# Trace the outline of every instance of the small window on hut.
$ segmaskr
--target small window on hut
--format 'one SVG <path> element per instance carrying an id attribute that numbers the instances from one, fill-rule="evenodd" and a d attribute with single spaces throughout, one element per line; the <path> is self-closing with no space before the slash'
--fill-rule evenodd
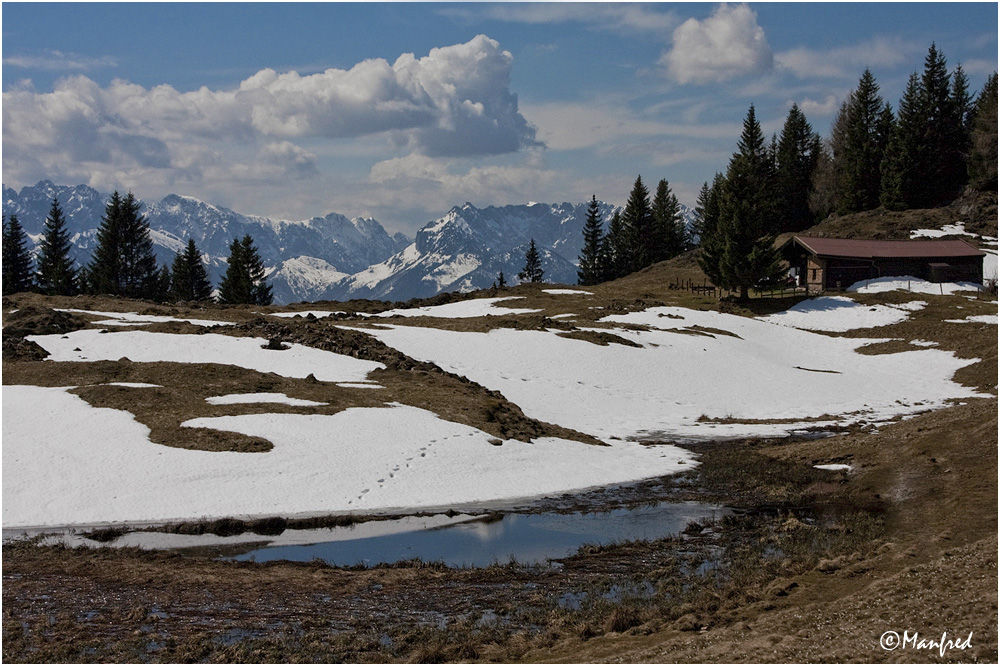
<path id="1" fill-rule="evenodd" d="M 811 269 L 811 279 L 814 280 L 816 279 L 816 275 L 817 269 L 813 268 L 815 269 Z"/>

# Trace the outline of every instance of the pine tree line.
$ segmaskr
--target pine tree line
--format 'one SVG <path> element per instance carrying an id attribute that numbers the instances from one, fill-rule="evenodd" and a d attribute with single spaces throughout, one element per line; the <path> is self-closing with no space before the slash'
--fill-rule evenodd
<path id="1" fill-rule="evenodd" d="M 879 87 L 872 72 L 866 68 L 857 86 L 841 106 L 821 155 L 811 194 L 812 210 L 818 218 L 830 213 L 845 214 L 883 207 L 892 210 L 935 207 L 951 203 L 969 184 L 977 189 L 996 189 L 997 75 L 993 74 L 975 99 L 971 96 L 968 77 L 960 65 L 949 73 L 945 56 L 932 44 L 925 59 L 923 74 L 911 73 L 896 112 L 879 94 Z"/>
<path id="2" fill-rule="evenodd" d="M 701 252 L 699 264 L 712 283 L 719 287 L 739 291 L 741 298 L 748 298 L 750 288 L 777 283 L 782 277 L 781 257 L 774 246 L 774 238 L 784 225 L 798 225 L 804 222 L 790 217 L 793 202 L 798 201 L 798 193 L 790 190 L 791 177 L 797 178 L 795 166 L 810 165 L 809 156 L 816 145 L 816 139 L 803 140 L 811 134 L 811 129 L 799 110 L 793 105 L 779 143 L 775 138 L 768 147 L 752 104 L 745 119 L 737 152 L 732 156 L 725 175 L 717 174 L 711 187 L 704 186 L 698 201 L 699 231 L 701 235 Z M 783 170 L 776 159 L 783 151 L 783 146 L 788 148 Z"/>
<path id="3" fill-rule="evenodd" d="M 640 175 L 636 180 L 623 212 L 615 212 L 605 230 L 596 195 L 592 197 L 583 231 L 584 241 L 579 259 L 578 282 L 582 285 L 593 285 L 618 278 L 678 255 L 690 248 L 690 241 L 681 212 L 681 206 L 666 180 L 660 180 L 652 201 Z"/>
<path id="4" fill-rule="evenodd" d="M 34 260 L 24 231 L 15 215 L 3 220 L 3 295 L 33 290 L 48 295 L 74 295 L 81 292 L 166 302 L 213 300 L 212 289 L 204 263 L 193 239 L 189 239 L 186 249 L 175 257 L 172 268 L 157 265 L 147 219 L 140 212 L 141 204 L 130 192 L 123 197 L 116 190 L 107 203 L 97 235 L 97 246 L 88 265 L 80 269 L 71 255 L 72 243 L 58 198 L 53 198 Z M 220 300 L 225 303 L 270 304 L 273 300 L 271 288 L 266 282 L 264 266 L 251 237 L 247 235 L 241 240 L 234 239 L 226 273 L 220 285 Z"/>

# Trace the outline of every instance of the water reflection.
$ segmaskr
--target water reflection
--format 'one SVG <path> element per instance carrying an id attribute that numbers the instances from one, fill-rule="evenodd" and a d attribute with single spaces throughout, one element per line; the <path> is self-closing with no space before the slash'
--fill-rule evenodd
<path id="1" fill-rule="evenodd" d="M 233 559 L 262 562 L 274 560 L 310 561 L 318 559 L 336 566 L 364 565 L 369 566 L 418 558 L 428 562 L 442 562 L 449 566 L 485 566 L 512 561 L 528 564 L 537 564 L 573 554 L 584 544 L 598 545 L 629 540 L 651 540 L 678 533 L 690 522 L 720 515 L 724 510 L 717 506 L 692 502 L 680 503 L 664 503 L 597 513 L 545 514 L 505 514 L 501 519 L 492 521 L 478 520 L 432 529 L 354 539 L 340 539 L 305 545 L 278 545 L 259 548 Z"/>

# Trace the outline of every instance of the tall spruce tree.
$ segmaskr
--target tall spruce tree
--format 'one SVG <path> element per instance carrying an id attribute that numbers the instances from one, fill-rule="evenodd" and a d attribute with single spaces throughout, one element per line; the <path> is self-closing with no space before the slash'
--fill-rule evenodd
<path id="1" fill-rule="evenodd" d="M 622 222 L 626 240 L 627 266 L 626 274 L 639 270 L 651 264 L 657 251 L 656 245 L 657 237 L 654 225 L 648 190 L 638 175 L 622 215 Z"/>
<path id="2" fill-rule="evenodd" d="M 223 303 L 236 304 L 270 305 L 273 300 L 272 289 L 266 282 L 264 265 L 250 235 L 245 235 L 242 240 L 234 239 L 230 247 L 230 253 L 227 270 L 220 283 L 219 301 Z"/>
<path id="3" fill-rule="evenodd" d="M 122 295 L 131 298 L 141 298 L 162 299 L 163 276 L 157 264 L 147 218 L 140 214 L 141 204 L 129 191 L 122 203 L 122 234 L 120 246 L 122 266 Z"/>
<path id="4" fill-rule="evenodd" d="M 998 153 L 998 75 L 994 71 L 979 94 L 973 107 L 970 137 L 969 175 L 971 185 L 981 191 L 997 191 L 998 183 L 997 175 Z"/>
<path id="5" fill-rule="evenodd" d="M 747 299 L 750 288 L 774 283 L 782 278 L 781 257 L 774 245 L 772 231 L 775 225 L 774 180 L 773 165 L 752 105 L 745 120 L 738 152 L 734 154 L 728 167 L 720 198 L 719 218 L 715 231 L 703 240 L 700 266 L 716 286 L 740 291 L 740 298 Z"/>
<path id="6" fill-rule="evenodd" d="M 592 200 L 589 205 L 583 232 L 584 243 L 579 258 L 578 283 L 582 285 L 596 285 L 602 281 L 601 268 L 601 249 L 603 238 L 603 221 L 596 195 L 592 195 Z"/>
<path id="7" fill-rule="evenodd" d="M 88 289 L 93 293 L 101 293 L 130 298 L 162 299 L 162 276 L 157 266 L 148 221 L 140 212 L 141 204 L 130 191 L 123 198 L 116 190 L 107 203 L 97 235 L 98 244 L 87 271 Z"/>
<path id="8" fill-rule="evenodd" d="M 53 198 L 49 213 L 46 219 L 41 240 L 38 247 L 36 283 L 42 293 L 50 295 L 75 295 L 78 291 L 78 271 L 73 260 L 70 256 L 72 245 L 64 216 L 57 199 Z"/>
<path id="9" fill-rule="evenodd" d="M 2 247 L 2 294 L 7 295 L 22 292 L 29 291 L 34 287 L 33 268 L 32 256 L 27 244 L 28 238 L 16 215 L 11 215 L 9 222 L 4 217 L 3 224 Z"/>
<path id="10" fill-rule="evenodd" d="M 200 301 L 211 300 L 212 287 L 200 254 L 193 239 L 189 239 L 185 251 L 176 256 L 172 266 L 169 298 L 174 301 Z"/>
<path id="11" fill-rule="evenodd" d="M 921 168 L 922 139 L 924 132 L 922 113 L 923 93 L 919 77 L 914 72 L 910 77 L 900 102 L 893 131 L 883 160 L 880 191 L 880 203 L 889 210 L 900 210 L 915 206 L 921 194 L 922 186 Z"/>
<path id="12" fill-rule="evenodd" d="M 687 237 L 679 202 L 671 190 L 668 181 L 661 179 L 658 184 L 651 206 L 654 234 L 654 244 L 652 250 L 651 264 L 675 257 L 685 251 L 687 243 Z"/>
<path id="13" fill-rule="evenodd" d="M 960 63 L 952 74 L 951 99 L 953 115 L 954 131 L 956 135 L 956 140 L 963 163 L 960 167 L 959 177 L 967 181 L 967 161 L 971 146 L 971 135 L 974 112 L 973 100 L 970 93 L 968 77 Z"/>
<path id="14" fill-rule="evenodd" d="M 879 93 L 879 86 L 870 70 L 866 69 L 859 82 L 858 86 L 849 97 L 844 124 L 843 148 L 840 155 L 834 154 L 838 163 L 838 213 L 848 213 L 872 209 L 878 207 L 881 188 L 881 165 L 889 139 L 888 133 L 891 129 L 891 111 L 884 103 Z"/>
<path id="15" fill-rule="evenodd" d="M 121 265 L 120 256 L 122 208 L 123 199 L 116 189 L 105 206 L 105 212 L 97 232 L 97 245 L 85 273 L 86 288 L 90 293 L 117 295 L 121 293 Z"/>
<path id="16" fill-rule="evenodd" d="M 946 57 L 932 44 L 927 53 L 921 84 L 923 94 L 924 150 L 920 157 L 923 195 L 914 207 L 931 207 L 947 203 L 959 194 L 966 181 L 964 154 L 965 146 L 963 127 L 965 110 L 953 96 L 951 77 L 947 70 Z"/>
<path id="17" fill-rule="evenodd" d="M 541 282 L 544 272 L 542 268 L 541 258 L 535 242 L 532 237 L 525 256 L 525 265 L 521 272 L 518 273 L 518 278 L 523 282 Z"/>
<path id="18" fill-rule="evenodd" d="M 817 167 L 820 153 L 820 139 L 796 104 L 792 104 L 782 130 L 775 157 L 776 167 L 776 194 L 778 198 L 778 211 L 776 232 L 799 231 L 811 226 L 814 220 L 809 204 L 813 176 Z"/>
<path id="19" fill-rule="evenodd" d="M 219 302 L 225 304 L 252 304 L 252 286 L 249 275 L 249 271 L 244 252 L 243 245 L 238 238 L 234 238 L 230 246 L 230 254 L 227 260 L 227 268 L 219 284 Z"/>

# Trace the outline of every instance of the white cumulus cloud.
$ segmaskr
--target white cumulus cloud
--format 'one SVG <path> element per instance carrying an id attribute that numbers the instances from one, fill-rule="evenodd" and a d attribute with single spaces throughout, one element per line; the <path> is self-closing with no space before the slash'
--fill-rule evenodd
<path id="1" fill-rule="evenodd" d="M 763 30 L 758 23 L 756 13 L 746 4 L 732 6 L 722 3 L 710 17 L 700 21 L 691 17 L 674 30 L 672 47 L 660 58 L 660 64 L 666 68 L 670 77 L 681 84 L 694 83 L 718 83 L 742 76 L 766 73 L 774 67 L 774 57 Z"/>
<path id="2" fill-rule="evenodd" d="M 61 79 L 51 92 L 40 92 L 22 85 L 3 93 L 4 182 L 29 182 L 40 177 L 102 183 L 116 174 L 145 174 L 151 170 L 176 171 L 159 175 L 158 181 L 167 182 L 179 175 L 192 180 L 209 170 L 216 174 L 228 158 L 231 173 L 243 176 L 281 173 L 291 177 L 316 172 L 317 157 L 294 143 L 301 140 L 316 141 L 382 135 L 396 145 L 427 156 L 465 157 L 503 154 L 538 145 L 534 129 L 519 112 L 517 95 L 509 88 L 513 57 L 493 39 L 481 34 L 466 43 L 434 49 L 424 58 L 404 53 L 392 64 L 382 59 L 365 60 L 348 69 L 331 69 L 311 75 L 265 69 L 246 79 L 236 89 L 179 91 L 167 84 L 148 88 L 118 79 L 103 87 L 83 74 Z M 144 183 L 129 182 L 121 185 L 138 188 Z"/>

